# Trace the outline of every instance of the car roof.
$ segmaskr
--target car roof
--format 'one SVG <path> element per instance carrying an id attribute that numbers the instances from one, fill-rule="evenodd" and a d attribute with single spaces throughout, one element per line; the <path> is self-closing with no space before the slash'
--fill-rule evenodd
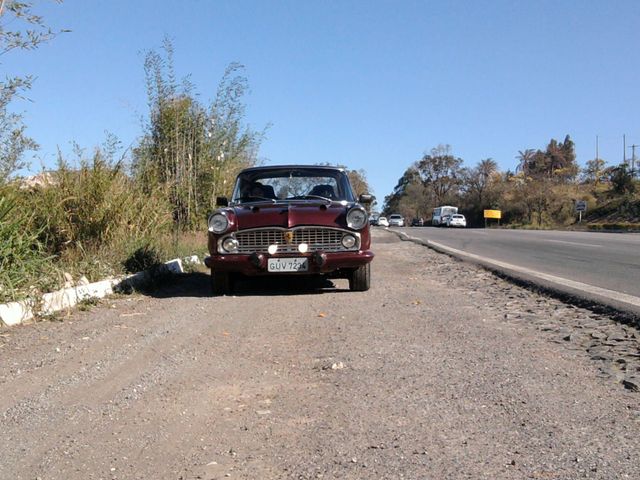
<path id="1" fill-rule="evenodd" d="M 274 170 L 301 169 L 325 170 L 332 171 L 340 171 L 344 172 L 346 170 L 342 167 L 327 165 L 311 165 L 292 164 L 288 165 L 273 165 L 252 167 L 244 169 L 239 173 L 246 173 Z"/>

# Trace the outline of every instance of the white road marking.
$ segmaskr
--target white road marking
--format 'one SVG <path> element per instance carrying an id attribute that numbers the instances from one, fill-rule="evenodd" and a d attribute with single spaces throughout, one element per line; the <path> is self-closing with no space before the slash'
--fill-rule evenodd
<path id="1" fill-rule="evenodd" d="M 414 241 L 421 241 L 433 246 L 443 251 L 465 258 L 471 259 L 483 264 L 488 264 L 530 276 L 548 282 L 575 290 L 627 304 L 636 308 L 640 308 L 640 297 L 595 286 L 536 271 L 530 269 L 469 253 L 428 240 L 411 237 L 405 234 L 408 239 Z"/>
<path id="2" fill-rule="evenodd" d="M 603 245 L 591 244 L 576 242 L 558 240 L 548 239 L 545 241 L 550 242 L 558 243 L 586 247 L 601 248 L 602 246 Z"/>

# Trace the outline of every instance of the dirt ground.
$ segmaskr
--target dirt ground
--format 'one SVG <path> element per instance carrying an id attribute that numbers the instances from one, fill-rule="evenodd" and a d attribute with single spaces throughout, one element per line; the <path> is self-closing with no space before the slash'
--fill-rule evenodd
<path id="1" fill-rule="evenodd" d="M 206 273 L 187 274 L 153 295 L 121 296 L 53 321 L 0 330 L 0 479 L 319 479 L 515 479 L 640 478 L 637 443 L 640 436 L 640 336 L 635 328 L 514 286 L 480 269 L 375 230 L 371 291 L 348 293 L 346 281 L 243 281 L 235 297 L 210 298 Z"/>

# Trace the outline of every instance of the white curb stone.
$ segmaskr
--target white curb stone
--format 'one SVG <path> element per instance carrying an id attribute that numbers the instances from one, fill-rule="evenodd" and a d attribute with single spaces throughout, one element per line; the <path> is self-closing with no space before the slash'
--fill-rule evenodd
<path id="1" fill-rule="evenodd" d="M 193 255 L 184 258 L 183 261 L 185 264 L 198 265 L 202 264 L 202 262 L 198 256 L 197 255 Z"/>
<path id="2" fill-rule="evenodd" d="M 12 302 L 5 304 L 0 304 L 0 319 L 6 326 L 13 326 L 29 320 L 33 318 L 34 314 L 31 306 L 30 306 L 28 301 L 23 301 L 21 302 Z"/>
<path id="3" fill-rule="evenodd" d="M 134 287 L 148 280 L 151 275 L 147 270 L 124 277 L 107 279 L 102 281 L 84 284 L 87 278 L 83 277 L 77 286 L 66 288 L 54 292 L 43 294 L 38 312 L 46 315 L 71 308 L 81 301 L 91 298 L 102 298 L 113 293 L 119 286 L 128 285 Z M 33 298 L 23 301 L 0 304 L 0 321 L 7 326 L 17 325 L 34 318 L 36 310 L 33 306 L 37 304 Z M 175 274 L 185 273 L 180 259 L 174 259 L 165 263 L 166 270 Z M 191 260 L 194 257 L 187 257 Z M 194 256 L 198 261 L 198 257 Z"/>
<path id="4" fill-rule="evenodd" d="M 51 293 L 44 294 L 42 298 L 41 312 L 46 315 L 55 313 L 55 312 L 71 308 L 81 301 L 91 298 L 102 298 L 113 293 L 113 286 L 119 283 L 119 279 L 110 279 L 83 286 L 67 288 Z"/>

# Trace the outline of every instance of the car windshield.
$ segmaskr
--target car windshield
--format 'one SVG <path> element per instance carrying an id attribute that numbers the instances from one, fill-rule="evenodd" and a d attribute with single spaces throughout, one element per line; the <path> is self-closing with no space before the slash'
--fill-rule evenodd
<path id="1" fill-rule="evenodd" d="M 399 215 L 392 215 L 388 218 L 393 219 L 398 219 L 403 218 Z"/>
<path id="2" fill-rule="evenodd" d="M 234 187 L 232 198 L 232 203 L 304 201 L 321 201 L 325 202 L 342 201 L 353 202 L 354 198 L 348 178 L 344 171 L 337 168 L 290 167 L 284 168 L 279 167 L 275 168 L 261 168 L 245 170 L 239 174 Z"/>
<path id="3" fill-rule="evenodd" d="M 464 217 L 463 215 L 453 215 L 452 218 L 461 219 L 465 218 Z"/>

